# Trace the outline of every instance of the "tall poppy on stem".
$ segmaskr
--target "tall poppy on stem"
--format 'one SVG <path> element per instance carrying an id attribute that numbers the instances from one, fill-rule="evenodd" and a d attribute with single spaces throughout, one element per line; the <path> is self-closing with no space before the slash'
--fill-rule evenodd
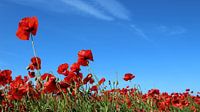
<path id="1" fill-rule="evenodd" d="M 31 38 L 32 45 L 34 56 L 35 57 L 37 57 L 36 53 L 36 49 L 35 48 L 33 36 L 35 36 L 37 32 L 38 26 L 38 20 L 36 16 L 32 16 L 34 17 L 26 17 L 21 19 L 19 23 L 17 33 L 16 31 L 16 36 L 21 40 L 29 40 L 30 36 Z M 38 61 L 36 58 L 36 62 L 38 63 Z"/>

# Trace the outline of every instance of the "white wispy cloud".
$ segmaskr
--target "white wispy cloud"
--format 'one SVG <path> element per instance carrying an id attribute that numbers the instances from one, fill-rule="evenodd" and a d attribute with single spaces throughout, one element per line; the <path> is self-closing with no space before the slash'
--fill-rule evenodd
<path id="1" fill-rule="evenodd" d="M 172 35 L 177 35 L 186 33 L 187 30 L 185 28 L 181 27 L 176 27 L 173 29 L 172 30 L 169 34 Z"/>
<path id="2" fill-rule="evenodd" d="M 105 10 L 109 12 L 111 14 L 117 18 L 127 20 L 131 19 L 130 18 L 130 14 L 128 10 L 119 2 L 116 0 L 94 0 L 101 5 L 104 9 Z"/>
<path id="3" fill-rule="evenodd" d="M 136 26 L 136 25 L 131 24 L 130 26 L 134 31 L 135 33 L 144 39 L 148 41 L 150 41 L 149 37 L 145 34 L 143 30 L 137 27 Z"/>
<path id="4" fill-rule="evenodd" d="M 116 0 L 91 0 L 93 1 L 87 0 L 88 1 L 84 0 L 6 0 L 8 1 L 23 5 L 39 8 L 42 8 L 47 10 L 51 10 L 64 13 L 69 11 L 70 8 L 72 8 L 77 10 L 80 12 L 77 14 L 87 14 L 99 19 L 110 21 L 117 19 L 125 20 L 129 20 L 130 18 L 130 14 L 128 10 L 122 4 Z M 70 11 L 74 11 L 72 10 L 70 10 Z M 74 13 L 76 13 L 75 11 Z"/>
<path id="5" fill-rule="evenodd" d="M 90 5 L 86 2 L 84 2 L 80 0 L 60 0 L 62 1 L 67 5 L 71 6 L 83 12 L 91 15 L 100 19 L 107 20 L 113 20 L 113 19 L 112 17 L 105 14 L 98 9 L 97 10 L 94 6 Z"/>
<path id="6" fill-rule="evenodd" d="M 127 21 L 131 20 L 131 15 L 128 9 L 121 3 L 117 0 L 11 0 L 9 1 L 14 1 L 17 3 L 34 7 L 36 7 L 40 6 L 40 7 L 59 12 L 66 12 L 70 9 L 74 9 L 77 10 L 73 12 L 73 13 L 81 14 L 79 15 L 86 14 L 92 16 L 99 19 L 108 21 L 117 20 L 123 20 Z M 131 26 L 132 31 L 133 31 L 142 38 L 148 41 L 150 40 L 149 38 L 142 29 L 132 24 L 128 24 L 129 29 Z M 70 10 L 70 11 L 74 11 L 72 10 Z M 77 12 L 78 10 L 78 13 Z"/>
<path id="7" fill-rule="evenodd" d="M 161 25 L 157 27 L 157 30 L 162 33 L 167 35 L 171 35 L 169 36 L 174 35 L 178 35 L 183 34 L 187 32 L 187 29 L 181 26 L 171 26 Z"/>

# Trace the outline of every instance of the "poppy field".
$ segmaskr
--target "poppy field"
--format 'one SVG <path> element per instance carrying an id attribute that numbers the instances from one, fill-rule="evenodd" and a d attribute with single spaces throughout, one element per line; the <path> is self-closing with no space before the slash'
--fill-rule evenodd
<path id="1" fill-rule="evenodd" d="M 188 89 L 181 93 L 175 93 L 160 92 L 159 89 L 150 89 L 147 93 L 143 93 L 138 87 L 132 87 L 132 85 L 123 88 L 119 88 L 118 86 L 120 82 L 116 81 L 108 81 L 103 77 L 98 80 L 97 76 L 91 73 L 85 74 L 81 73 L 81 68 L 90 66 L 89 65 L 94 59 L 93 55 L 91 50 L 82 50 L 78 51 L 78 56 L 77 60 L 74 64 L 70 65 L 67 63 L 61 63 L 57 68 L 57 74 L 47 73 L 41 73 L 40 71 L 42 68 L 42 60 L 37 55 L 34 43 L 34 35 L 35 37 L 38 29 L 38 21 L 37 17 L 33 16 L 34 17 L 26 17 L 20 20 L 18 28 L 16 34 L 17 38 L 23 41 L 31 41 L 34 55 L 27 64 L 27 75 L 22 77 L 21 75 L 14 77 L 12 71 L 8 69 L 0 70 L 0 111 L 3 112 L 70 112 L 200 112 L 200 92 L 194 93 Z M 128 82 L 129 81 L 134 81 L 134 78 L 138 78 L 133 73 L 127 73 L 123 75 L 123 80 Z M 55 77 L 59 75 L 63 75 L 65 79 L 60 79 L 57 77 Z"/>

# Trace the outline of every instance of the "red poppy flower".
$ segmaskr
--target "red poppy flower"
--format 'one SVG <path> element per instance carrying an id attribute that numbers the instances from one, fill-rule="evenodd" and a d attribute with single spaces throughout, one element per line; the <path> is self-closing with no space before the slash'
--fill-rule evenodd
<path id="1" fill-rule="evenodd" d="M 94 82 L 94 79 L 92 77 L 89 82 L 91 84 L 95 83 Z"/>
<path id="2" fill-rule="evenodd" d="M 53 77 L 49 78 L 49 80 L 45 83 L 44 84 L 44 90 L 42 90 L 46 93 L 50 93 L 56 91 L 57 91 L 56 80 L 56 78 L 54 77 Z"/>
<path id="3" fill-rule="evenodd" d="M 103 78 L 97 83 L 100 85 L 105 82 L 105 78 Z"/>
<path id="4" fill-rule="evenodd" d="M 31 85 L 26 83 L 27 79 L 22 79 L 22 77 L 20 76 L 18 76 L 14 79 L 16 80 L 13 80 L 10 84 L 10 89 L 8 93 L 8 99 L 13 100 L 21 100 L 23 96 L 27 95 L 27 91 L 28 93 L 30 86 L 31 88 Z"/>
<path id="5" fill-rule="evenodd" d="M 30 72 L 29 70 L 28 74 L 30 78 L 34 78 L 35 76 L 35 72 Z"/>
<path id="6" fill-rule="evenodd" d="M 21 76 L 21 75 L 18 76 L 14 78 L 16 79 L 11 82 L 13 83 L 10 83 L 10 87 L 13 88 L 15 88 L 16 86 L 16 88 L 22 84 L 24 84 L 25 83 Z"/>
<path id="7" fill-rule="evenodd" d="M 38 57 L 33 57 L 31 60 L 31 61 L 34 66 L 34 68 L 38 70 L 41 69 L 41 59 Z"/>
<path id="8" fill-rule="evenodd" d="M 189 89 L 188 87 L 186 90 L 187 92 L 191 90 Z"/>
<path id="9" fill-rule="evenodd" d="M 172 102 L 172 106 L 179 108 L 182 108 L 181 100 L 177 97 L 176 97 L 174 98 L 173 98 L 171 102 Z"/>
<path id="10" fill-rule="evenodd" d="M 148 96 L 152 97 L 157 96 L 161 93 L 160 92 L 159 89 L 152 89 L 148 91 Z"/>
<path id="11" fill-rule="evenodd" d="M 132 103 L 130 99 L 127 97 L 125 100 L 128 107 L 129 108 L 131 108 Z"/>
<path id="12" fill-rule="evenodd" d="M 64 81 L 60 81 L 59 84 L 60 88 L 61 88 L 65 89 L 69 87 L 71 85 L 68 84 Z"/>
<path id="13" fill-rule="evenodd" d="M 67 93 L 67 88 L 71 86 L 64 81 L 60 81 L 57 85 L 59 85 L 59 89 L 60 88 L 57 94 Z"/>
<path id="14" fill-rule="evenodd" d="M 197 112 L 197 110 L 195 106 L 191 106 L 190 109 L 191 111 L 196 112 Z"/>
<path id="15" fill-rule="evenodd" d="M 32 70 L 36 69 L 37 70 L 41 69 L 41 59 L 38 57 L 33 57 L 32 59 L 31 57 L 31 62 L 27 68 L 27 70 Z"/>
<path id="16" fill-rule="evenodd" d="M 66 63 L 59 65 L 58 69 L 57 70 L 57 71 L 59 74 L 63 74 L 63 75 L 67 76 L 69 72 L 68 70 L 68 66 L 69 67 L 67 63 Z"/>
<path id="17" fill-rule="evenodd" d="M 98 86 L 94 85 L 96 86 L 92 86 L 90 89 L 91 91 L 95 91 L 98 92 Z"/>
<path id="18" fill-rule="evenodd" d="M 67 77 L 64 78 L 64 80 L 67 84 L 71 84 L 72 80 L 73 82 L 76 77 L 76 74 L 72 72 L 69 72 L 67 76 Z"/>
<path id="19" fill-rule="evenodd" d="M 92 52 L 91 50 L 82 50 L 78 52 L 78 57 L 80 58 L 84 58 L 85 60 L 89 60 L 93 61 L 93 57 Z"/>
<path id="20" fill-rule="evenodd" d="M 41 76 L 41 80 L 46 80 L 47 78 L 47 80 L 52 77 L 56 77 L 54 75 L 47 73 L 46 73 Z"/>
<path id="21" fill-rule="evenodd" d="M 86 84 L 92 79 L 92 74 L 89 74 L 83 79 L 83 83 Z"/>
<path id="22" fill-rule="evenodd" d="M 78 63 L 80 65 L 84 66 L 88 66 L 89 62 L 89 61 L 81 57 L 79 57 L 78 60 L 77 64 Z"/>
<path id="23" fill-rule="evenodd" d="M 38 21 L 37 17 L 33 16 L 34 17 L 26 17 L 22 19 L 21 20 L 19 23 L 18 29 L 16 33 L 16 35 L 19 39 L 24 40 L 29 40 L 30 34 L 35 35 L 36 35 L 36 34 L 38 27 Z"/>
<path id="24" fill-rule="evenodd" d="M 126 81 L 131 80 L 136 77 L 132 74 L 130 73 L 126 73 L 128 74 L 125 74 L 123 79 Z"/>
<path id="25" fill-rule="evenodd" d="M 161 102 L 160 102 L 157 104 L 159 108 L 159 109 L 161 112 L 167 110 L 165 109 L 169 108 L 169 103 L 167 101 L 163 101 Z"/>
<path id="26" fill-rule="evenodd" d="M 2 70 L 4 71 L 0 71 L 0 86 L 3 86 L 10 83 L 12 80 L 12 76 L 11 78 L 12 71 L 10 70 Z"/>
<path id="27" fill-rule="evenodd" d="M 93 57 L 92 52 L 91 50 L 82 50 L 78 52 L 78 62 L 76 62 L 80 65 L 84 66 L 88 66 L 89 62 L 90 61 L 88 60 L 93 61 Z"/>
<path id="28" fill-rule="evenodd" d="M 72 64 L 70 68 L 71 72 L 79 72 L 80 70 L 80 64 L 76 63 Z"/>
<path id="29" fill-rule="evenodd" d="M 23 78 L 24 82 L 27 82 L 29 80 L 28 76 L 24 76 L 24 80 Z"/>
<path id="30" fill-rule="evenodd" d="M 82 73 L 79 73 L 75 75 L 74 81 L 78 83 L 82 83 L 83 75 Z"/>

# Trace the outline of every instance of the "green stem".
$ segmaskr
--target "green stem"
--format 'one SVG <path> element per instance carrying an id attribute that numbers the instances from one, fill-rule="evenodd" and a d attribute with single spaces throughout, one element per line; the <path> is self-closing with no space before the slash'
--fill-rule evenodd
<path id="1" fill-rule="evenodd" d="M 33 52 L 34 53 L 34 57 L 37 57 L 36 52 L 34 41 L 32 34 L 31 35 L 31 39 Z M 36 61 L 37 61 L 37 60 L 36 59 Z"/>
<path id="2" fill-rule="evenodd" d="M 36 63 L 39 65 L 36 52 L 34 41 L 32 33 L 31 35 L 31 39 L 33 52 L 34 54 L 35 59 L 36 57 Z M 38 69 L 37 72 L 38 76 L 40 76 L 40 71 Z"/>

